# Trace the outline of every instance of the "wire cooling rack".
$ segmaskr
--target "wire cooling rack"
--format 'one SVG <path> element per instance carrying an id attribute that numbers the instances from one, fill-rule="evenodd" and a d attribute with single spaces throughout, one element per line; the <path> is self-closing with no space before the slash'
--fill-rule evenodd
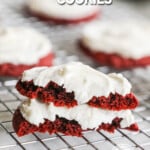
<path id="1" fill-rule="evenodd" d="M 140 101 L 140 105 L 137 109 L 133 111 L 136 121 L 140 128 L 140 132 L 136 133 L 131 132 L 124 130 L 117 130 L 114 134 L 110 134 L 104 131 L 99 132 L 93 131 L 88 131 L 84 133 L 82 138 L 66 136 L 62 134 L 55 134 L 53 135 L 37 133 L 18 138 L 14 132 L 12 125 L 12 116 L 14 111 L 17 107 L 25 98 L 18 93 L 14 87 L 18 79 L 13 78 L 9 78 L 3 77 L 0 78 L 0 149 L 5 150 L 18 150 L 22 149 L 33 150 L 43 150 L 47 149 L 54 150 L 66 150 L 70 149 L 79 150 L 92 150 L 96 149 L 101 150 L 150 150 L 150 68 L 144 68 L 142 69 L 135 69 L 131 71 L 127 70 L 121 72 L 132 82 L 133 90 Z M 79 49 L 76 45 L 77 40 L 80 35 L 80 31 L 85 24 L 65 26 L 55 25 L 50 24 L 41 22 L 36 18 L 32 17 L 27 13 L 25 8 L 25 4 L 23 0 L 0 0 L 0 24 L 3 26 L 27 26 L 35 28 L 40 31 L 47 35 L 52 41 L 54 45 L 54 50 L 56 54 L 55 64 L 59 64 L 64 63 L 70 61 L 74 61 L 78 60 L 90 65 L 103 72 L 107 73 L 115 71 L 110 68 L 106 67 L 99 67 L 95 64 L 88 58 L 81 53 Z M 130 19 L 137 18 L 143 20 L 147 20 L 150 16 L 150 6 L 148 1 L 144 1 L 135 3 L 134 1 L 116 1 L 110 6 L 102 6 L 102 10 L 103 14 L 100 20 L 108 20 Z"/>

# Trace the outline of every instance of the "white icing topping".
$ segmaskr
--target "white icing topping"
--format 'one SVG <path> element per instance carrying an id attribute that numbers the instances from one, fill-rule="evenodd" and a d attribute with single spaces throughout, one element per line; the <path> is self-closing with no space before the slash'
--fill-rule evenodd
<path id="1" fill-rule="evenodd" d="M 96 128 L 102 123 L 111 123 L 114 118 L 118 117 L 123 119 L 121 122 L 121 127 L 123 128 L 128 127 L 135 122 L 134 119 L 134 118 L 130 110 L 114 111 L 105 110 L 98 108 L 91 107 L 86 104 L 76 106 L 72 108 L 62 107 L 57 107 L 53 105 L 53 103 L 48 104 L 42 103 L 35 99 L 31 99 L 33 100 L 28 100 L 21 104 L 20 109 L 21 113 L 26 120 L 32 124 L 37 125 L 37 127 L 40 123 L 44 123 L 44 119 L 47 119 L 51 121 L 54 121 L 57 115 L 60 117 L 67 118 L 65 119 L 72 120 L 76 120 L 81 126 L 83 130 Z"/>
<path id="2" fill-rule="evenodd" d="M 0 31 L 0 63 L 4 63 L 21 64 L 25 64 L 30 65 L 38 63 L 39 59 L 46 56 L 47 54 L 51 52 L 52 48 L 50 41 L 42 34 L 33 29 L 29 28 L 21 27 L 10 27 L 2 28 L 1 26 Z"/>
<path id="3" fill-rule="evenodd" d="M 67 19 L 77 19 L 85 17 L 91 15 L 99 10 L 99 8 L 98 6 L 86 5 L 76 5 L 78 4 L 70 5 L 62 5 L 58 4 L 57 0 L 28 0 L 28 6 L 31 11 L 42 14 L 48 16 L 56 18 Z"/>
<path id="4" fill-rule="evenodd" d="M 33 80 L 34 84 L 35 85 L 39 86 L 44 87 L 51 81 L 55 82 L 59 85 L 63 85 L 67 92 L 72 92 L 73 90 L 75 94 L 75 98 L 78 102 L 78 104 L 82 104 L 87 102 L 94 96 L 104 96 L 108 97 L 111 92 L 114 93 L 116 92 L 122 95 L 126 95 L 126 94 L 130 93 L 131 87 L 131 85 L 126 78 L 125 78 L 120 74 L 113 73 L 111 74 L 106 75 L 100 72 L 93 69 L 88 66 L 78 62 L 71 62 L 71 63 L 50 67 L 41 67 L 35 68 L 25 71 L 24 72 L 22 76 L 22 81 L 29 81 Z"/>
<path id="5" fill-rule="evenodd" d="M 100 23 L 95 23 L 88 26 L 83 30 L 82 37 L 82 42 L 89 48 L 94 52 L 99 52 L 99 51 L 107 53 L 115 53 L 127 58 L 129 58 L 138 59 L 146 56 L 150 56 L 150 30 L 149 23 L 125 22 L 116 22 L 118 23 L 110 22 L 102 22 Z"/>

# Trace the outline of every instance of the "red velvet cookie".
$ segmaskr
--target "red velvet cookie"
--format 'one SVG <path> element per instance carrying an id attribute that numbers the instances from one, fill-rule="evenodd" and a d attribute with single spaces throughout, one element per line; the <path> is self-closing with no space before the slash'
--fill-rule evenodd
<path id="1" fill-rule="evenodd" d="M 105 22 L 107 23 L 96 23 L 92 25 L 87 26 L 84 30 L 81 38 L 79 44 L 82 50 L 95 61 L 102 65 L 112 66 L 113 67 L 118 69 L 122 69 L 138 67 L 144 67 L 150 65 L 150 50 L 149 52 L 150 46 L 149 41 L 150 35 L 149 24 L 137 24 L 129 22 L 119 23 Z"/>
<path id="2" fill-rule="evenodd" d="M 115 73 L 106 75 L 93 69 L 88 66 L 81 63 L 75 62 L 53 67 L 40 67 L 31 69 L 24 72 L 21 79 L 17 83 L 16 87 L 19 92 L 29 98 L 21 104 L 14 114 L 13 123 L 14 128 L 16 133 L 20 136 L 38 131 L 39 132 L 47 132 L 52 133 L 61 132 L 67 135 L 80 136 L 82 135 L 82 131 L 89 130 L 99 130 L 103 129 L 109 132 L 114 132 L 116 128 L 129 129 L 134 131 L 138 131 L 138 127 L 135 122 L 132 114 L 130 109 L 134 109 L 138 105 L 138 101 L 135 96 L 131 92 L 131 85 L 126 78 L 125 78 L 120 74 L 115 74 Z"/>
<path id="3" fill-rule="evenodd" d="M 52 51 L 52 47 L 50 42 L 45 36 L 33 29 L 20 27 L 9 27 L 7 28 L 1 28 L 0 31 L 0 75 L 3 76 L 20 76 L 24 70 L 31 69 L 29 68 L 40 66 L 51 66 L 53 61 L 54 55 Z"/>
<path id="4" fill-rule="evenodd" d="M 66 4 L 64 5 L 60 5 L 57 1 L 51 0 L 29 0 L 27 4 L 29 11 L 31 14 L 39 18 L 44 21 L 51 22 L 58 24 L 74 24 L 82 22 L 89 21 L 97 17 L 98 17 L 99 13 L 100 13 L 99 8 L 98 6 L 86 5 L 76 5 L 78 4 L 70 5 Z"/>

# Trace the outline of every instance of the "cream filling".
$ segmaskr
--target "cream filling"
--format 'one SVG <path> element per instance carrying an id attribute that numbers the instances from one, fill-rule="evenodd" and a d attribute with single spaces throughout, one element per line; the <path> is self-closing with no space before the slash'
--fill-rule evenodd
<path id="1" fill-rule="evenodd" d="M 123 119 L 121 122 L 121 128 L 129 127 L 131 124 L 135 123 L 134 118 L 130 110 L 115 111 L 105 110 L 98 108 L 90 107 L 89 105 L 85 104 L 76 106 L 72 108 L 62 107 L 57 107 L 52 104 L 54 103 L 50 103 L 48 104 L 42 103 L 35 99 L 31 99 L 33 100 L 27 100 L 23 103 L 21 104 L 20 109 L 22 115 L 26 120 L 32 124 L 39 126 L 40 123 L 44 123 L 45 120 L 43 119 L 47 119 L 51 121 L 55 121 L 57 115 L 60 117 L 62 117 L 68 120 L 74 120 L 78 122 L 81 126 L 83 130 L 90 129 L 97 129 L 101 123 L 111 123 L 114 118 L 118 117 Z"/>
<path id="2" fill-rule="evenodd" d="M 62 5 L 58 4 L 57 0 L 28 0 L 27 5 L 28 3 L 28 6 L 31 11 L 45 15 L 56 18 L 69 19 L 76 19 L 85 17 L 91 15 L 96 12 L 99 11 L 99 7 L 98 6 L 86 5 L 76 5 L 78 4 L 70 5 Z"/>
<path id="3" fill-rule="evenodd" d="M 120 74 L 113 73 L 111 74 L 105 75 L 105 74 L 95 70 L 88 66 L 78 62 L 73 62 L 66 64 L 57 66 L 49 67 L 39 67 L 28 70 L 23 73 L 21 81 L 29 81 L 33 80 L 34 84 L 34 85 L 44 87 L 51 81 L 55 82 L 59 85 L 63 85 L 67 92 L 71 92 L 74 91 L 75 97 L 75 98 L 78 102 L 78 104 L 82 104 L 86 103 L 94 96 L 103 96 L 108 97 L 110 93 L 114 93 L 115 94 L 116 92 L 124 96 L 129 93 L 131 92 L 131 85 L 127 79 L 125 78 Z"/>
<path id="4" fill-rule="evenodd" d="M 21 64 L 30 65 L 38 63 L 40 59 L 44 57 L 50 53 L 52 49 L 52 47 L 51 43 L 48 38 L 47 38 L 42 34 L 33 29 L 29 28 L 21 27 L 6 27 L 2 28 L 1 26 L 0 31 L 0 63 L 11 63 L 16 65 Z"/>
<path id="5" fill-rule="evenodd" d="M 116 22 L 118 23 L 111 22 L 107 22 L 95 23 L 91 24 L 84 28 L 81 39 L 84 45 L 94 52 L 102 52 L 110 54 L 111 53 L 115 53 L 126 58 L 139 59 L 143 57 L 150 56 L 150 24 L 148 23 L 131 22 L 125 21 L 127 22 Z"/>

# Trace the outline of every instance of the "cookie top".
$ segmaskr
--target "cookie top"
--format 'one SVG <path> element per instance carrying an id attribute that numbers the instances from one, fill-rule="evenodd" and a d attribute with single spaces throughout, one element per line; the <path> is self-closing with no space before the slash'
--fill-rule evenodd
<path id="1" fill-rule="evenodd" d="M 125 22 L 102 22 L 100 23 L 96 22 L 96 23 L 88 25 L 89 26 L 85 27 L 82 33 L 82 39 L 83 44 L 87 46 L 91 51 L 96 52 L 113 53 L 120 55 L 126 58 L 139 59 L 143 57 L 150 56 L 150 30 L 149 23 Z"/>
<path id="2" fill-rule="evenodd" d="M 35 29 L 22 27 L 6 27 L 2 28 L 1 26 L 0 31 L 0 64 L 7 63 L 11 63 L 16 65 L 21 64 L 31 65 L 34 64 L 38 63 L 39 59 L 40 59 L 50 53 L 52 49 L 52 47 L 51 43 L 48 38 L 47 38 L 42 34 L 36 31 Z"/>
<path id="3" fill-rule="evenodd" d="M 93 96 L 109 96 L 110 93 L 117 93 L 123 95 L 125 95 L 131 92 L 131 85 L 126 78 L 125 78 L 120 74 L 113 73 L 107 75 L 98 71 L 95 70 L 90 67 L 79 62 L 71 62 L 69 63 L 57 66 L 49 67 L 38 67 L 28 70 L 23 73 L 21 81 L 29 81 L 33 80 L 34 85 L 44 87 L 51 81 L 53 81 L 59 85 L 63 85 L 67 92 L 71 92 L 74 91 L 75 97 L 79 104 L 87 103 Z"/>
<path id="4" fill-rule="evenodd" d="M 45 15 L 50 17 L 57 18 L 66 19 L 71 20 L 81 18 L 92 15 L 94 13 L 100 10 L 98 6 L 86 5 L 76 5 L 78 4 L 70 5 L 61 5 L 56 1 L 58 0 L 28 0 L 27 4 L 28 6 L 31 11 L 36 13 Z"/>

